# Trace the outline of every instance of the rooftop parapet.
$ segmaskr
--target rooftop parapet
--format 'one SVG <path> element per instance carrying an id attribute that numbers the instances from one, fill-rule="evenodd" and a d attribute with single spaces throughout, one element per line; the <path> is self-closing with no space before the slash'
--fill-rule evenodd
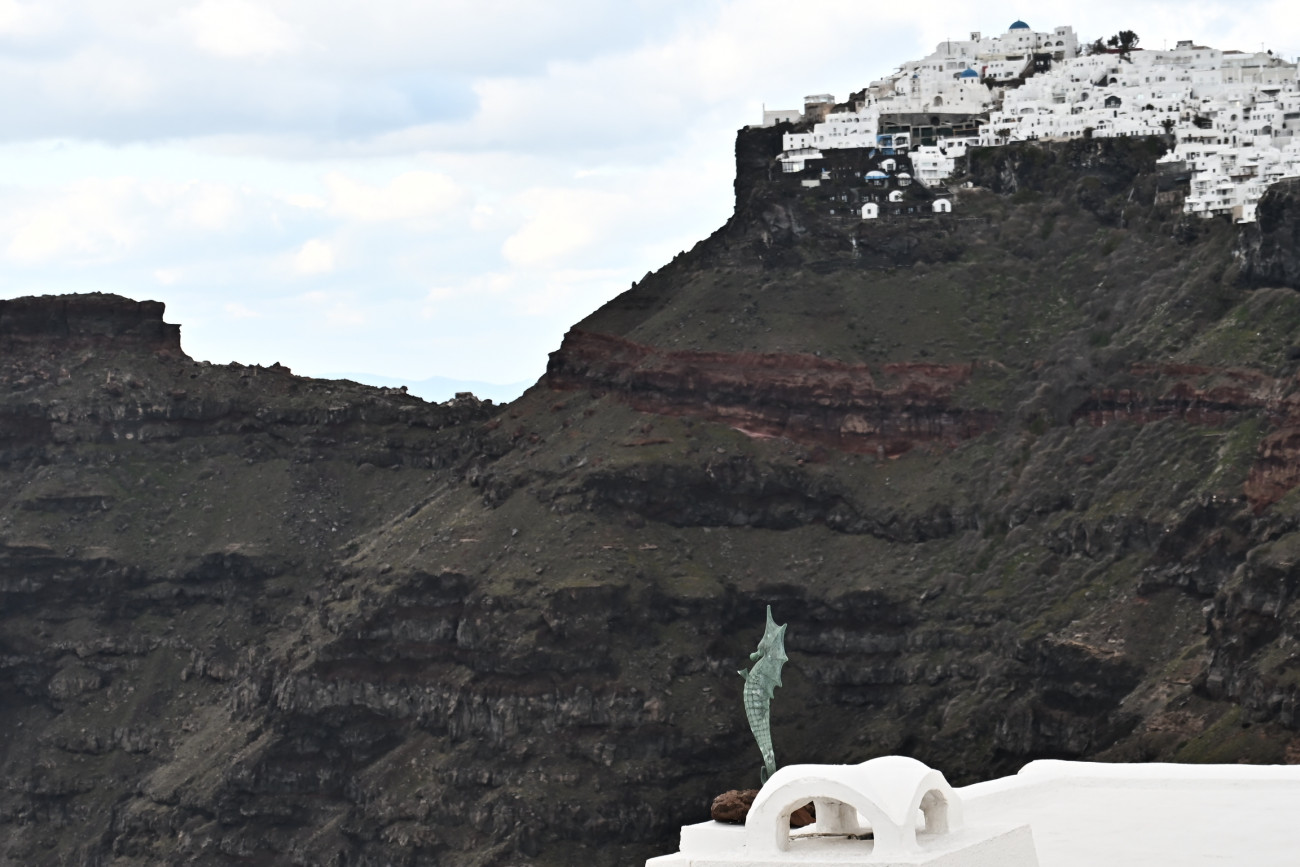
<path id="1" fill-rule="evenodd" d="M 793 765 L 779 769 L 768 779 L 751 806 L 744 827 L 713 822 L 683 827 L 680 853 L 649 860 L 646 867 L 828 867 L 845 865 L 977 867 L 994 864 L 1004 867 L 1039 867 L 1029 826 L 970 826 L 965 822 L 962 800 L 941 773 L 912 758 L 888 755 L 856 765 Z M 815 805 L 816 823 L 791 831 L 790 815 L 811 801 Z"/>

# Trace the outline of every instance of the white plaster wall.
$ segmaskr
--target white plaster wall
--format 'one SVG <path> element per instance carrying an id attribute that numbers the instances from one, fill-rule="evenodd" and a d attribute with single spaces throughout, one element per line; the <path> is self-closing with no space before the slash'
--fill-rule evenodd
<path id="1" fill-rule="evenodd" d="M 1044 761 L 1030 763 L 1017 775 L 956 789 L 964 808 L 966 829 L 1009 827 L 1029 823 L 1039 867 L 1293 867 L 1300 862 L 1300 766 L 1121 764 Z M 682 853 L 650 860 L 648 867 L 792 867 L 809 862 L 790 855 L 784 860 L 745 856 L 745 828 L 709 822 L 682 828 Z M 936 867 L 1006 867 L 1006 848 L 998 861 L 970 846 L 964 854 L 926 862 Z M 825 858 L 816 863 L 880 864 L 873 860 Z M 984 835 L 990 840 L 1007 832 Z"/>
<path id="2" fill-rule="evenodd" d="M 1137 765 L 1045 761 L 1032 763 L 1015 776 L 959 789 L 971 825 L 1014 817 L 1031 823 L 1041 867 L 1224 867 L 1293 867 L 1300 862 L 1300 766 L 1190 765 L 1149 764 Z"/>

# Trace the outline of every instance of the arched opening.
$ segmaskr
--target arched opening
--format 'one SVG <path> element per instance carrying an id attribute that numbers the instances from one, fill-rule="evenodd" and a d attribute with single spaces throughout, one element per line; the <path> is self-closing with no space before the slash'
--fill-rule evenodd
<path id="1" fill-rule="evenodd" d="M 933 100 L 933 107 L 940 107 L 943 105 L 943 101 L 942 96 L 936 95 Z"/>
<path id="2" fill-rule="evenodd" d="M 870 828 L 862 823 L 857 809 L 850 804 L 831 798 L 814 798 L 813 803 L 817 821 L 816 826 L 818 834 L 840 834 L 868 839 L 872 834 Z"/>
<path id="3" fill-rule="evenodd" d="M 948 801 L 944 794 L 938 789 L 932 789 L 923 796 L 920 803 L 920 810 L 924 818 L 924 826 L 919 829 L 926 833 L 947 833 L 949 829 L 949 820 Z"/>
<path id="4" fill-rule="evenodd" d="M 899 851 L 905 837 L 880 808 L 857 792 L 837 785 L 822 788 L 822 794 L 804 793 L 796 796 L 795 792 L 783 793 L 780 802 L 785 806 L 769 812 L 773 827 L 766 829 L 767 834 L 755 827 L 754 843 L 770 841 L 776 852 L 785 852 L 827 836 L 843 836 L 850 840 L 869 841 L 870 851 L 879 851 L 882 846 L 888 851 Z M 791 829 L 790 816 L 811 801 L 817 818 L 815 824 L 801 829 Z"/>
<path id="5" fill-rule="evenodd" d="M 885 756 L 854 766 L 819 766 L 813 774 L 809 766 L 788 766 L 779 770 L 756 797 L 745 823 L 746 847 L 764 863 L 773 860 L 767 856 L 795 850 L 810 853 L 823 847 L 825 836 L 848 836 L 847 847 L 863 846 L 865 857 L 857 862 L 905 860 L 901 857 L 918 849 L 917 832 L 925 833 L 928 838 L 960 830 L 964 825 L 962 800 L 937 771 L 907 757 Z M 791 833 L 791 815 L 811 800 L 816 808 L 815 824 Z"/>

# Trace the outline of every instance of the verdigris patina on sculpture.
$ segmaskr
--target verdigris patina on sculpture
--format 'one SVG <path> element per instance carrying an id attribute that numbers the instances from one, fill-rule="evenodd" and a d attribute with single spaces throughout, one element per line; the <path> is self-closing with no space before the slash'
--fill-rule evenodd
<path id="1" fill-rule="evenodd" d="M 767 608 L 765 631 L 756 651 L 749 656 L 754 663 L 752 669 L 743 669 L 738 672 L 744 679 L 743 700 L 747 718 L 762 755 L 763 765 L 760 774 L 760 782 L 765 783 L 776 767 L 770 724 L 770 703 L 774 695 L 774 688 L 782 685 L 781 670 L 787 659 L 784 643 L 785 632 L 788 624 L 779 626 L 774 622 L 770 604 Z"/>

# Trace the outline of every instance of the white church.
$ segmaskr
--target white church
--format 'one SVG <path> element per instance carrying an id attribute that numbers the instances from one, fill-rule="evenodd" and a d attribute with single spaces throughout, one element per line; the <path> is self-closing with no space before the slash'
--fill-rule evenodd
<path id="1" fill-rule="evenodd" d="M 970 146 L 996 146 L 1019 141 L 1060 141 L 1088 137 L 1173 135 L 1177 146 L 1161 160 L 1192 174 L 1185 211 L 1207 217 L 1224 214 L 1242 222 L 1254 221 L 1257 202 L 1273 181 L 1300 176 L 1300 87 L 1296 65 L 1268 52 L 1227 51 L 1181 41 L 1173 49 L 1085 51 L 1071 26 L 1036 32 L 1023 21 L 1015 21 L 1003 35 L 944 41 L 926 58 L 905 63 L 891 76 L 874 82 L 843 105 L 827 93 L 806 98 L 804 111 L 764 111 L 764 125 L 797 120 L 815 121 L 810 131 L 785 134 L 779 159 L 785 172 L 800 172 L 825 149 L 890 147 L 911 157 L 916 180 L 930 187 L 944 182 Z M 922 139 L 915 134 L 917 122 L 952 131 Z M 902 132 L 900 122 L 911 123 L 911 132 Z"/>

